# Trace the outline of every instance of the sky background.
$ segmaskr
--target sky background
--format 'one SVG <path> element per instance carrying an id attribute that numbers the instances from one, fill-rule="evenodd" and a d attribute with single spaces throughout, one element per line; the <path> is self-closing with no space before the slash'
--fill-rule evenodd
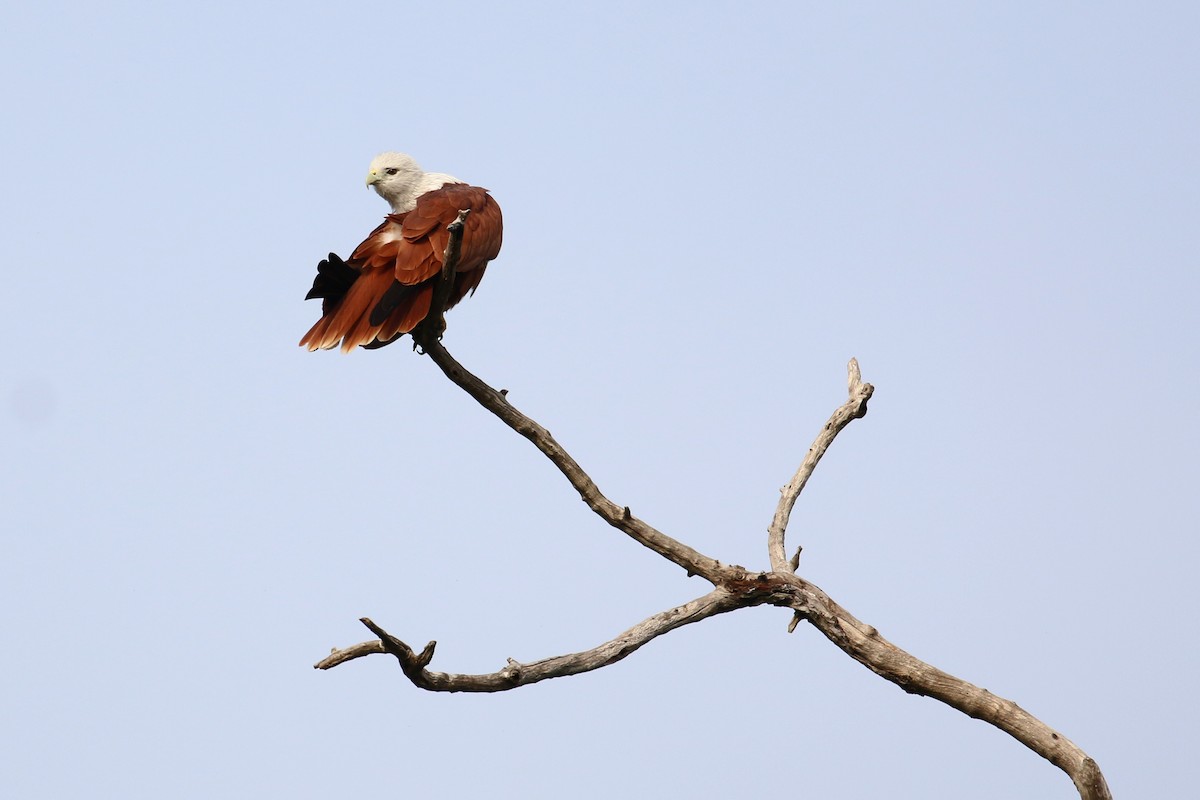
<path id="1" fill-rule="evenodd" d="M 413 645 L 439 640 L 433 669 L 473 673 L 591 647 L 707 588 L 591 516 L 553 466 L 404 345 L 346 356 L 295 347 L 320 310 L 303 300 L 318 260 L 331 250 L 347 255 L 387 209 L 362 183 L 370 158 L 392 148 L 493 191 L 506 215 L 505 248 L 475 296 L 449 315 L 448 349 L 554 433 L 616 503 L 714 558 L 760 568 L 778 492 L 845 391 L 845 362 L 854 355 L 876 391 L 869 413 L 839 437 L 795 508 L 788 543 L 805 545 L 801 574 L 911 654 L 1018 703 L 1096 757 L 1117 797 L 1176 797 L 1192 784 L 1197 705 L 1197 490 L 1200 250 L 1200 11 L 1194 3 L 730 3 L 180 4 L 47 2 L 9 7 L 0 26 L 4 335 L 0 390 L 0 770 L 9 797 L 324 797 L 362 789 L 420 797 L 714 797 L 721 796 L 1063 798 L 1075 792 L 1065 775 L 996 729 L 879 679 L 778 608 L 744 610 L 674 632 L 606 670 L 489 696 L 421 693 L 382 655 L 315 672 L 329 648 L 373 638 L 356 620 L 367 615 Z"/>

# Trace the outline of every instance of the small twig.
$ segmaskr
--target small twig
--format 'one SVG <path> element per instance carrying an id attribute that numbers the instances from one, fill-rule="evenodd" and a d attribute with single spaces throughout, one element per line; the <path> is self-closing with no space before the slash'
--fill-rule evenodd
<path id="1" fill-rule="evenodd" d="M 856 359 L 852 358 L 848 366 L 849 399 L 834 412 L 814 442 L 796 473 L 788 484 L 781 489 L 781 497 L 768 532 L 768 550 L 772 569 L 776 571 L 786 570 L 789 564 L 785 551 L 785 533 L 793 506 L 820 460 L 837 435 L 853 420 L 865 416 L 868 402 L 874 391 L 873 385 L 861 382 L 861 373 Z"/>
<path id="2" fill-rule="evenodd" d="M 458 212 L 457 218 L 446 227 L 449 236 L 443 256 L 442 272 L 434 287 L 430 309 L 426 317 L 413 332 L 413 342 L 425 350 L 429 340 L 440 340 L 446 328 L 445 315 L 446 306 L 451 295 L 459 262 L 466 218 L 470 213 L 470 209 L 463 209 Z"/>
<path id="3" fill-rule="evenodd" d="M 334 648 L 329 656 L 314 664 L 314 668 L 318 669 L 327 670 L 349 661 L 369 655 L 386 653 L 387 651 L 380 639 L 361 643 L 345 648 Z"/>

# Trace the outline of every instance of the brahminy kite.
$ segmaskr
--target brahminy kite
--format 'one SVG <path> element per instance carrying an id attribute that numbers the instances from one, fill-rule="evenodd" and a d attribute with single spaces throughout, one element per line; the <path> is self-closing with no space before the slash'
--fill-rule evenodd
<path id="1" fill-rule="evenodd" d="M 447 226 L 454 222 L 461 210 L 467 210 L 459 261 L 445 307 L 450 308 L 476 289 L 489 262 L 498 256 L 502 238 L 501 209 L 485 189 L 466 184 L 445 173 L 425 173 L 410 156 L 389 151 L 373 159 L 365 182 L 392 206 L 384 221 L 343 261 L 333 253 L 318 265 L 318 273 L 305 299 L 322 298 L 322 317 L 299 342 L 311 351 L 339 346 L 345 353 L 360 345 L 369 348 L 381 347 L 414 330 L 430 313 L 435 286 L 441 276 L 444 256 L 449 237 Z"/>

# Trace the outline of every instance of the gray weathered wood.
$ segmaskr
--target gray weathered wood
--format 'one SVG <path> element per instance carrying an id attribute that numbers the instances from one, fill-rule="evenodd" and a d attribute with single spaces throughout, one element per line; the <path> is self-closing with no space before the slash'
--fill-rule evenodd
<path id="1" fill-rule="evenodd" d="M 408 680 L 423 690 L 457 692 L 495 692 L 598 669 L 621 660 L 654 639 L 680 627 L 738 609 L 768 604 L 793 610 L 789 631 L 806 620 L 851 658 L 907 692 L 931 697 L 1005 732 L 1065 772 L 1074 783 L 1082 800 L 1108 800 L 1112 797 L 1098 766 L 1082 749 L 1013 702 L 926 664 L 885 639 L 874 627 L 861 622 L 814 585 L 798 576 L 800 549 L 788 560 L 784 541 L 791 510 L 824 453 L 847 424 L 865 415 L 874 387 L 862 381 L 858 363 L 852 358 L 848 369 L 848 400 L 838 407 L 817 436 L 793 478 L 783 488 L 767 537 L 770 571 L 757 572 L 718 561 L 661 532 L 605 496 L 590 477 L 545 428 L 513 407 L 505 396 L 465 369 L 441 345 L 441 323 L 414 331 L 416 342 L 448 378 L 537 448 L 560 470 L 593 512 L 638 543 L 713 585 L 713 589 L 697 599 L 654 615 L 590 650 L 523 663 L 512 660 L 495 673 L 473 675 L 433 672 L 427 668 L 434 656 L 436 641 L 418 652 L 367 617 L 360 621 L 380 638 L 334 651 L 314 666 L 324 670 L 367 655 L 387 653 L 396 658 Z M 443 281 L 452 281 L 462 225 L 451 232 Z M 433 310 L 441 321 L 441 304 Z"/>

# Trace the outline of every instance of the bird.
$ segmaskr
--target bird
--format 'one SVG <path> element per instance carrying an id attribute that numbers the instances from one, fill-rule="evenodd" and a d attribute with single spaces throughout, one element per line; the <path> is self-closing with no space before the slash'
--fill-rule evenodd
<path id="1" fill-rule="evenodd" d="M 302 338 L 299 344 L 311 351 L 339 347 L 346 354 L 358 346 L 373 349 L 395 342 L 430 316 L 435 287 L 441 276 L 445 251 L 449 238 L 448 227 L 464 209 L 470 211 L 465 220 L 459 259 L 444 308 L 448 309 L 476 290 L 489 263 L 500 253 L 503 226 L 500 207 L 486 189 L 465 183 L 445 173 L 425 172 L 410 155 L 388 151 L 373 158 L 366 179 L 367 188 L 373 188 L 391 207 L 383 222 L 344 261 L 333 252 L 318 264 L 318 272 L 305 299 L 322 299 L 322 316 Z"/>

